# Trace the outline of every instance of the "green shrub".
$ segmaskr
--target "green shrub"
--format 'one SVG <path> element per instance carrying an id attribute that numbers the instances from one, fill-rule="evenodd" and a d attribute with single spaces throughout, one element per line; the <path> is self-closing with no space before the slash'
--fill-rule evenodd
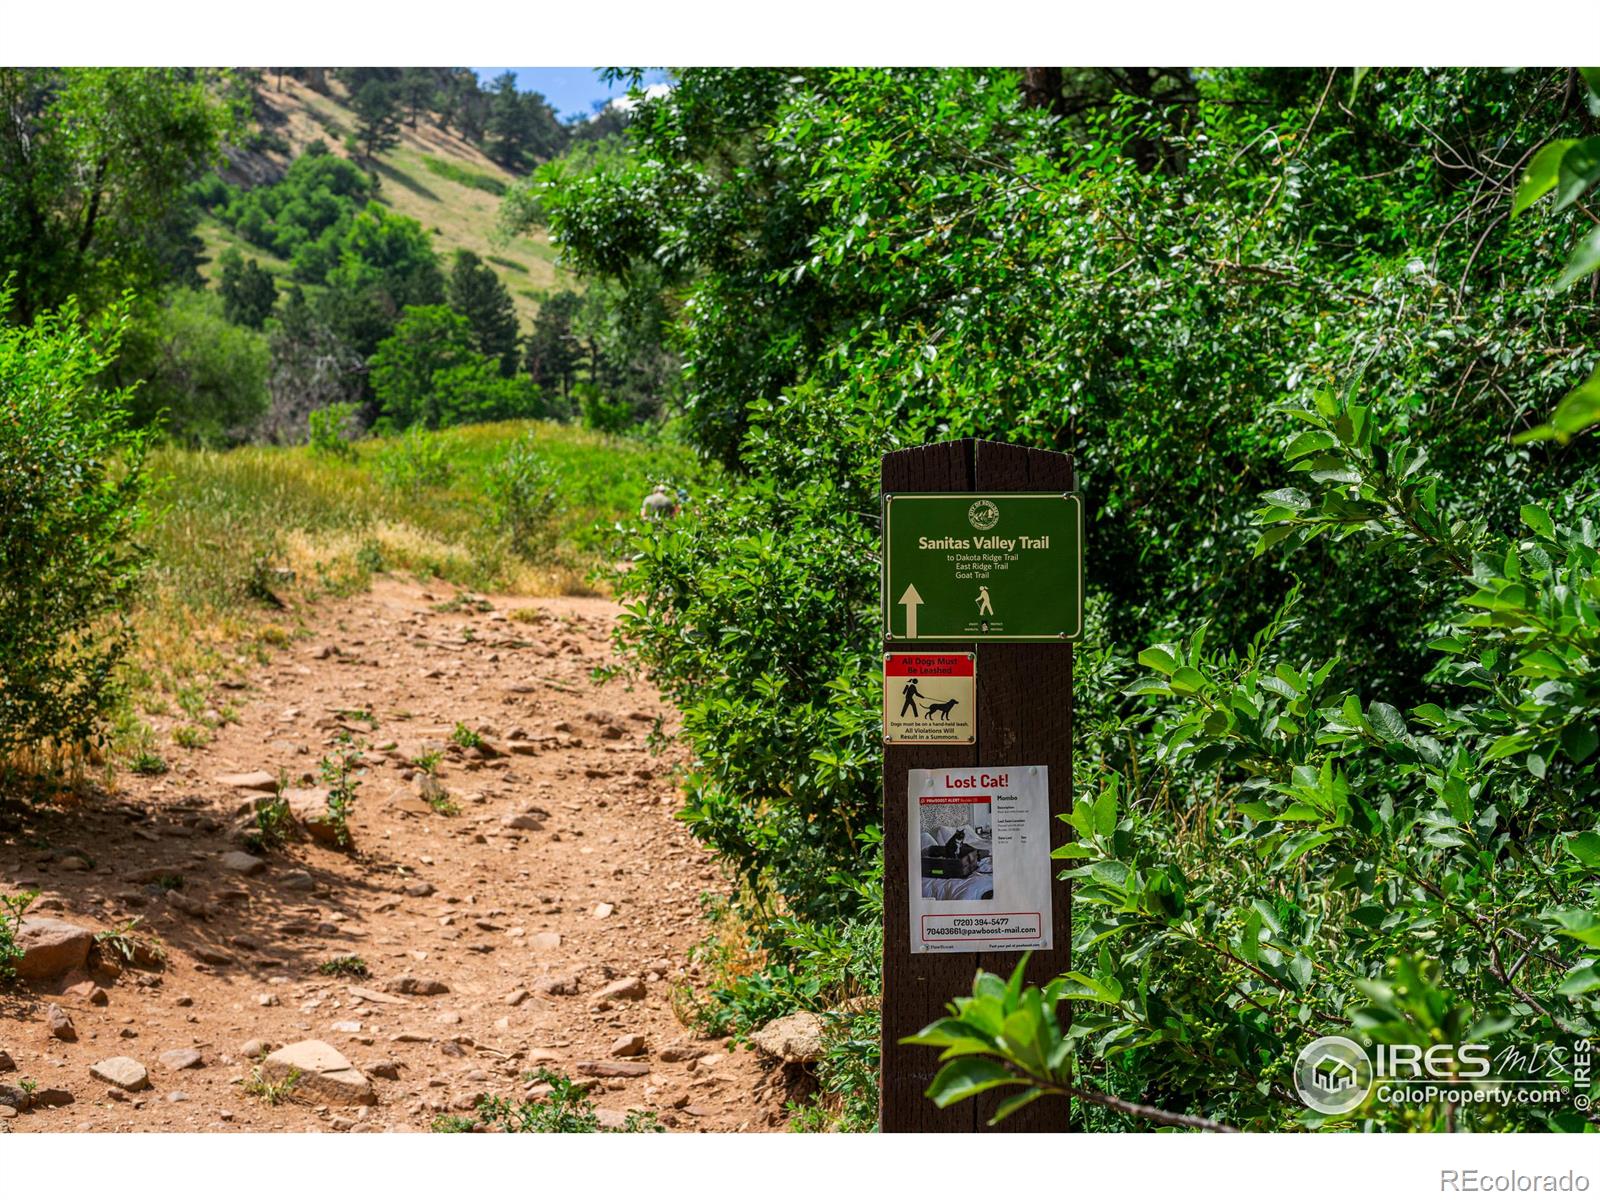
<path id="1" fill-rule="evenodd" d="M 513 1104 L 500 1096 L 488 1096 L 479 1101 L 477 1125 L 465 1125 L 455 1121 L 447 1125 L 435 1124 L 434 1132 L 469 1132 L 478 1125 L 508 1133 L 578 1133 L 603 1132 L 594 1108 L 584 1089 L 566 1077 L 542 1068 L 532 1079 L 551 1088 L 550 1094 L 541 1099 Z M 663 1128 L 653 1113 L 645 1110 L 629 1110 L 624 1126 L 615 1132 L 662 1132 Z"/>
<path id="2" fill-rule="evenodd" d="M 111 361 L 122 324 L 118 313 L 85 326 L 74 304 L 40 317 L 30 327 L 0 323 L 0 766 L 21 750 L 103 741 L 104 720 L 119 695 L 116 672 L 129 644 L 124 615 L 145 556 L 134 540 L 143 519 L 145 437 L 130 427 L 126 392 L 100 390 L 93 381 Z M 7 305 L 0 292 L 0 315 Z"/>
<path id="3" fill-rule="evenodd" d="M 406 428 L 419 424 L 431 430 L 463 423 L 537 416 L 541 411 L 540 390 L 529 378 L 502 376 L 500 362 L 474 349 L 474 331 L 464 316 L 443 305 L 419 305 L 406 308 L 393 333 L 380 342 L 372 361 L 372 384 L 383 411 L 382 423 L 385 428 Z"/>
<path id="4" fill-rule="evenodd" d="M 507 190 L 507 185 L 500 179 L 482 172 L 473 171 L 456 163 L 425 154 L 422 158 L 425 168 L 432 173 L 455 182 L 484 191 L 495 196 L 503 196 Z"/>
<path id="5" fill-rule="evenodd" d="M 24 953 L 18 942 L 18 937 L 22 918 L 27 909 L 37 897 L 38 892 L 24 892 L 14 895 L 0 893 L 0 986 L 7 983 L 16 975 L 13 963 L 21 959 Z"/>
<path id="6" fill-rule="evenodd" d="M 290 841 L 296 827 L 289 803 L 283 795 L 285 779 L 280 775 L 279 787 L 270 797 L 257 801 L 254 820 L 256 828 L 249 838 L 253 848 L 259 851 L 269 851 L 280 849 Z"/>
<path id="7" fill-rule="evenodd" d="M 360 784 L 359 775 L 363 754 L 352 745 L 348 734 L 342 734 L 340 745 L 332 756 L 323 758 L 320 762 L 321 777 L 328 790 L 326 805 L 327 817 L 335 832 L 336 843 L 339 848 L 349 850 L 354 846 L 349 824 Z"/>
<path id="8" fill-rule="evenodd" d="M 1009 70 L 689 71 L 603 160 L 560 159 L 507 196 L 508 224 L 537 213 L 586 282 L 583 329 L 649 327 L 628 317 L 665 300 L 684 365 L 683 433 L 700 452 L 732 466 L 740 483 L 698 494 L 671 528 L 639 531 L 622 629 L 638 663 L 680 709 L 692 759 L 684 817 L 733 873 L 736 903 L 766 961 L 761 981 L 721 987 L 730 1022 L 809 980 L 771 914 L 784 911 L 848 940 L 858 906 L 829 876 L 864 868 L 859 835 L 880 807 L 877 464 L 886 449 L 969 436 L 1075 453 L 1091 529 L 1088 618 L 1075 689 L 1076 795 L 1094 798 L 1120 780 L 1077 883 L 1074 1021 L 1060 1024 L 1074 1080 L 1090 1091 L 1149 1099 L 1181 1113 L 1277 1129 L 1300 1121 L 1281 1074 L 1290 1018 L 1333 1029 L 1370 996 L 1407 987 L 1453 1021 L 1521 1022 L 1533 1042 L 1550 1033 L 1541 1011 L 1578 1030 L 1593 1025 L 1586 921 L 1568 877 L 1594 829 L 1592 768 L 1524 727 L 1556 700 L 1581 752 L 1593 730 L 1592 692 L 1566 653 L 1588 637 L 1566 614 L 1521 603 L 1554 595 L 1545 560 L 1580 594 L 1600 472 L 1579 420 L 1594 409 L 1596 311 L 1586 290 L 1551 293 L 1557 248 L 1594 246 L 1592 217 L 1572 203 L 1507 218 L 1515 179 L 1442 162 L 1440 137 L 1464 165 L 1549 141 L 1587 164 L 1576 76 L 1566 71 L 1386 71 L 1355 94 L 1332 72 L 1231 70 L 1123 76 L 1064 71 L 1046 106 Z M 1377 403 L 1363 420 L 1428 454 L 1361 463 L 1324 461 L 1360 423 L 1301 429 L 1305 473 L 1286 480 L 1272 452 L 1296 417 L 1268 399 L 1287 396 L 1303 409 L 1360 363 Z M 1457 579 L 1380 551 L 1429 527 L 1512 530 L 1528 504 L 1565 533 L 1513 549 L 1453 546 L 1467 571 Z M 1509 650 L 1446 632 L 1469 652 L 1431 648 L 1473 586 L 1488 592 L 1484 620 L 1525 621 L 1563 644 L 1508 676 Z M 1260 494 L 1276 488 L 1279 506 L 1321 529 L 1271 528 L 1296 554 L 1252 556 Z M 1343 788 L 1350 818 L 1290 816 L 1287 789 L 1309 790 L 1322 806 Z M 1144 1124 L 1126 1111 L 1079 1099 L 1085 1128 Z M 1574 1112 L 1506 1112 L 1514 1128 L 1571 1128 Z M 1566 392 L 1550 443 L 1512 441 Z M 1590 170 L 1551 173 L 1562 204 L 1581 195 Z M 1545 870 L 1571 927 L 1537 912 Z M 1473 804 L 1440 795 L 1458 757 Z M 1370 1028 L 1416 1019 L 1390 995 Z M 1399 523 L 1379 516 L 1397 495 L 1410 497 Z M 1435 498 L 1408 490 L 1423 475 L 1437 478 Z"/>
<path id="9" fill-rule="evenodd" d="M 487 473 L 484 488 L 489 505 L 490 525 L 505 538 L 513 553 L 531 560 L 547 555 L 553 548 L 558 530 L 557 522 L 562 510 L 557 476 L 529 438 L 523 438 Z"/>
<path id="10" fill-rule="evenodd" d="M 634 423 L 633 407 L 627 400 L 608 399 L 596 385 L 585 383 L 575 386 L 574 391 L 578 399 L 580 417 L 584 427 L 606 433 L 621 433 Z"/>
<path id="11" fill-rule="evenodd" d="M 355 423 L 358 406 L 352 403 L 337 403 L 312 411 L 308 416 L 309 445 L 313 453 L 335 458 L 354 459 L 357 454 L 352 443 L 355 433 Z"/>
<path id="12" fill-rule="evenodd" d="M 213 292 L 177 290 L 163 306 L 140 306 L 110 377 L 118 383 L 139 383 L 132 393 L 132 407 L 138 423 L 159 426 L 176 439 L 189 444 L 220 445 L 242 441 L 267 408 L 270 361 L 267 338 L 257 330 L 233 323 L 224 314 L 224 300 Z"/>
<path id="13" fill-rule="evenodd" d="M 359 956 L 347 955 L 328 960 L 318 965 L 318 973 L 326 976 L 356 978 L 369 978 L 370 970 L 364 959 Z"/>
<path id="14" fill-rule="evenodd" d="M 420 426 L 412 426 L 375 456 L 375 469 L 379 478 L 388 490 L 415 498 L 426 490 L 448 487 L 454 475 L 454 469 L 444 443 Z"/>

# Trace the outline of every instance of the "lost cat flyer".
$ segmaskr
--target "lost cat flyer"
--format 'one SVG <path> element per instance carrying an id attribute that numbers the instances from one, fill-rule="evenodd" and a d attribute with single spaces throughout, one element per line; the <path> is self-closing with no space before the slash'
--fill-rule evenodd
<path id="1" fill-rule="evenodd" d="M 1051 864 L 1049 836 L 1048 769 L 1043 766 L 914 769 L 908 772 L 911 953 L 975 953 L 1052 949 Z"/>

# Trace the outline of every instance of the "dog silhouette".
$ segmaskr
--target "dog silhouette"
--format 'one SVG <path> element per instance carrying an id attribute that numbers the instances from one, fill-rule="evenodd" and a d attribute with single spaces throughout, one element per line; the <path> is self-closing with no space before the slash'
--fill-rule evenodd
<path id="1" fill-rule="evenodd" d="M 943 721 L 949 721 L 951 712 L 958 702 L 955 697 L 939 704 L 928 704 L 925 708 L 925 715 L 932 717 L 936 712 Z"/>

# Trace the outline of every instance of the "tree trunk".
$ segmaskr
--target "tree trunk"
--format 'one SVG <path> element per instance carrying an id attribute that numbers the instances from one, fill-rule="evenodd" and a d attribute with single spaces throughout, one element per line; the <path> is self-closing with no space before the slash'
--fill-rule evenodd
<path id="1" fill-rule="evenodd" d="M 1024 67 L 1021 88 L 1025 105 L 1031 108 L 1046 108 L 1058 117 L 1064 116 L 1063 73 L 1061 67 Z"/>

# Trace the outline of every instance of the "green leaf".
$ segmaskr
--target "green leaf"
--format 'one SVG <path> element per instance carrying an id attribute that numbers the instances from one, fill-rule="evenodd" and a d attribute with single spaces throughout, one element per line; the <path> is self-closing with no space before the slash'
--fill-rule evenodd
<path id="1" fill-rule="evenodd" d="M 925 1094 L 941 1109 L 969 1098 L 989 1089 L 1011 1083 L 1024 1083 L 1024 1079 L 1018 1078 L 1007 1064 L 989 1058 L 968 1057 L 950 1061 L 939 1072 Z"/>
<path id="2" fill-rule="evenodd" d="M 1553 540 L 1555 535 L 1554 524 L 1548 512 L 1539 505 L 1531 504 L 1522 505 L 1520 511 L 1523 522 L 1537 534 L 1548 540 Z"/>
<path id="3" fill-rule="evenodd" d="M 1108 838 L 1114 833 L 1117 822 L 1117 802 L 1114 790 L 1108 787 L 1097 799 L 1094 806 L 1094 824 L 1095 832 L 1099 837 Z"/>
<path id="4" fill-rule="evenodd" d="M 1581 764 L 1589 759 L 1600 746 L 1600 736 L 1592 720 L 1584 720 L 1568 725 L 1561 734 L 1561 746 L 1564 753 L 1576 764 Z"/>
<path id="5" fill-rule="evenodd" d="M 1336 443 L 1332 436 L 1322 430 L 1306 430 L 1296 435 L 1284 450 L 1284 458 L 1291 461 L 1309 454 L 1332 448 Z M 1267 498 L 1274 503 L 1282 503 L 1275 498 L 1283 493 L 1271 493 Z M 1294 492 L 1298 496 L 1304 493 Z M 1286 504 L 1285 507 L 1294 507 Z"/>
<path id="6" fill-rule="evenodd" d="M 1555 912 L 1551 914 L 1564 928 L 1557 931 L 1558 935 L 1570 937 L 1592 947 L 1600 948 L 1600 918 L 1594 914 L 1583 910 L 1575 909 Z"/>
<path id="7" fill-rule="evenodd" d="M 1289 965 L 1289 973 L 1299 986 L 1302 991 L 1309 986 L 1313 975 L 1313 963 L 1303 954 L 1297 954 L 1291 961 Z"/>
<path id="8" fill-rule="evenodd" d="M 1530 736 L 1524 732 L 1500 737 L 1492 744 L 1484 756 L 1485 762 L 1498 760 L 1521 752 L 1527 749 L 1530 743 Z"/>
<path id="9" fill-rule="evenodd" d="M 1600 833 L 1587 831 L 1570 836 L 1564 846 L 1567 852 L 1590 869 L 1600 870 Z"/>
<path id="10" fill-rule="evenodd" d="M 1401 742 L 1406 738 L 1408 731 L 1405 721 L 1397 709 L 1386 703 L 1375 701 L 1368 705 L 1367 716 L 1375 731 L 1388 742 Z"/>
<path id="11" fill-rule="evenodd" d="M 1207 680 L 1199 671 L 1192 667 L 1186 666 L 1177 669 L 1172 676 L 1172 689 L 1180 694 L 1197 694 L 1206 688 Z"/>
<path id="12" fill-rule="evenodd" d="M 1551 421 L 1558 434 L 1573 435 L 1600 421 L 1600 367 L 1596 368 L 1586 382 L 1569 392 L 1559 403 Z"/>
<path id="13" fill-rule="evenodd" d="M 1575 143 L 1575 139 L 1561 139 L 1548 143 L 1536 153 L 1521 177 L 1515 190 L 1512 213 L 1513 218 L 1556 186 L 1559 178 L 1559 169 L 1562 158 Z"/>
<path id="14" fill-rule="evenodd" d="M 997 1105 L 995 1112 L 988 1122 L 989 1126 L 995 1126 L 1018 1110 L 1037 1099 L 1044 1094 L 1042 1089 L 1033 1087 L 1006 1099 Z"/>
<path id="15" fill-rule="evenodd" d="M 1157 645 L 1148 647 L 1140 652 L 1137 660 L 1140 664 L 1167 676 L 1171 676 L 1179 664 L 1166 646 Z"/>
<path id="16" fill-rule="evenodd" d="M 1582 995 L 1600 988 L 1600 971 L 1593 963 L 1571 970 L 1557 986 L 1557 991 L 1562 994 L 1571 996 Z"/>
<path id="17" fill-rule="evenodd" d="M 1596 225 L 1574 248 L 1555 286 L 1557 290 L 1562 290 L 1600 269 L 1600 225 Z"/>
<path id="18" fill-rule="evenodd" d="M 1431 703 L 1426 703 L 1416 706 L 1411 712 L 1427 724 L 1437 727 L 1445 725 L 1448 720 L 1447 714 L 1439 705 Z"/>
<path id="19" fill-rule="evenodd" d="M 1300 512 L 1310 508 L 1312 504 L 1311 498 L 1302 490 L 1293 488 L 1282 488 L 1262 495 L 1262 499 L 1271 505 L 1296 512 Z"/>
<path id="20" fill-rule="evenodd" d="M 1600 136 L 1585 138 L 1569 149 L 1561 159 L 1554 211 L 1559 212 L 1570 206 L 1600 179 Z"/>

